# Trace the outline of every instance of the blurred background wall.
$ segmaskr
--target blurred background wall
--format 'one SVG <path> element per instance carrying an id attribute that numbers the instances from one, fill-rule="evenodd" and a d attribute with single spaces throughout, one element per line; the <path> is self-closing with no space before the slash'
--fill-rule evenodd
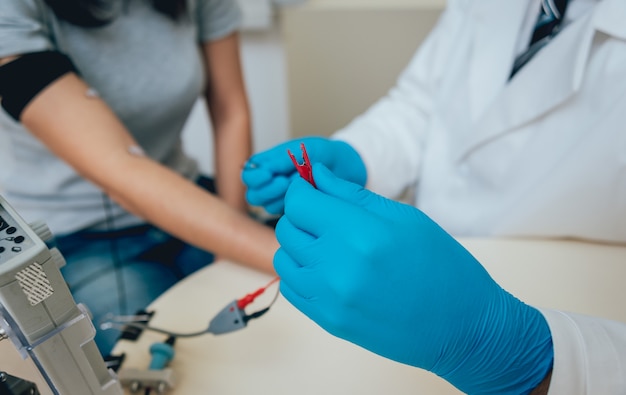
<path id="1" fill-rule="evenodd" d="M 243 67 L 253 116 L 254 151 L 262 150 L 288 138 L 314 134 L 329 135 L 366 109 L 390 88 L 421 42 L 433 26 L 445 4 L 445 0 L 239 0 L 244 14 L 244 24 L 241 37 Z M 190 117 L 184 137 L 185 144 L 190 153 L 198 158 L 203 169 L 210 174 L 213 170 L 210 129 L 203 102 L 199 102 Z"/>

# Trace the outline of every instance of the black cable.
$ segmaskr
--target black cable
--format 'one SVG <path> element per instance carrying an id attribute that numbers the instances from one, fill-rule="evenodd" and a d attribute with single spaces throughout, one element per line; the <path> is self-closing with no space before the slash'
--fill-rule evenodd
<path id="1" fill-rule="evenodd" d="M 251 320 L 254 319 L 261 317 L 263 315 L 268 312 L 270 308 L 268 307 L 263 309 L 262 309 L 253 313 L 246 315 L 243 318 L 244 322 L 246 323 Z"/>
<path id="2" fill-rule="evenodd" d="M 116 328 L 121 329 L 128 328 L 132 328 L 151 331 L 167 335 L 171 337 L 180 338 L 189 338 L 204 335 L 210 333 L 208 328 L 196 332 L 184 333 L 179 333 L 164 329 L 137 322 L 118 322 L 110 321 L 103 324 L 105 328 Z M 258 318 L 267 313 L 277 300 L 280 293 L 280 288 L 277 287 L 276 293 L 267 307 L 255 312 L 244 316 L 243 319 L 246 324 L 250 320 Z"/>
<path id="3" fill-rule="evenodd" d="M 119 252 L 117 241 L 116 237 L 109 237 L 111 255 L 113 262 L 116 279 L 116 283 L 119 300 L 119 304 L 120 314 L 123 315 L 128 314 L 128 310 L 126 300 L 126 291 L 122 267 L 123 267 Z M 106 230 L 109 232 L 115 230 L 114 223 L 114 219 L 111 202 L 108 196 L 104 193 L 102 193 L 104 211 L 105 215 Z"/>
<path id="4" fill-rule="evenodd" d="M 245 323 L 246 321 L 246 324 L 249 320 L 258 318 L 260 317 L 269 311 L 269 309 L 273 306 L 277 299 L 280 293 L 280 288 L 277 287 L 276 293 L 275 294 L 273 298 L 267 307 L 265 308 L 250 314 L 243 317 Z"/>
<path id="5" fill-rule="evenodd" d="M 200 331 L 188 333 L 178 333 L 141 323 L 133 322 L 115 323 L 117 322 L 107 322 L 103 324 L 105 329 L 112 328 L 122 329 L 130 327 L 142 330 L 146 330 L 159 333 L 166 335 L 175 337 L 180 338 L 188 338 L 200 336 L 209 333 L 208 328 Z M 103 327 L 101 324 L 101 328 Z"/>

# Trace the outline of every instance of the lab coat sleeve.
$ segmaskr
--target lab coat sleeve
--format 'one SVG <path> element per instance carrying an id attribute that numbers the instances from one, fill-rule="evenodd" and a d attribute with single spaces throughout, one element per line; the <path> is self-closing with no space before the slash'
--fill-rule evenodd
<path id="1" fill-rule="evenodd" d="M 443 67 L 448 61 L 450 52 L 453 48 L 455 33 L 462 25 L 468 2 L 460 0 L 451 0 L 438 21 L 392 89 L 364 113 L 356 118 L 344 128 L 335 133 L 332 138 L 347 142 L 355 148 L 363 160 L 367 170 L 367 187 L 375 192 L 391 198 L 397 197 L 408 187 L 417 183 L 420 171 L 420 165 L 430 118 L 433 110 L 433 94 L 437 89 Z"/>
<path id="2" fill-rule="evenodd" d="M 598 318 L 552 310 L 540 309 L 547 321 L 552 334 L 554 347 L 554 364 L 548 395 L 557 395 L 626 394 L 626 324 Z"/>

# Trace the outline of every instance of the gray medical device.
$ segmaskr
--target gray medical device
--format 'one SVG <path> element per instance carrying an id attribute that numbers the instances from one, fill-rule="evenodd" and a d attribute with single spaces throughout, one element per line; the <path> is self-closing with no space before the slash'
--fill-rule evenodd
<path id="1" fill-rule="evenodd" d="M 85 308 L 76 304 L 59 270 L 66 263 L 57 248 L 48 248 L 45 242 L 52 236 L 45 223 L 27 224 L 0 195 L 0 339 L 8 336 L 24 359 L 30 357 L 55 395 L 119 395 L 123 393 L 115 374 L 106 365 L 94 341 L 95 329 Z"/>

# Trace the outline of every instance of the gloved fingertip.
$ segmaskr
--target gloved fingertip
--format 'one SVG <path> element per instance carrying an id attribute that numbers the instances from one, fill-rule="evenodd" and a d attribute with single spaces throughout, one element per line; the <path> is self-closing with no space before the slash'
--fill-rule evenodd
<path id="1" fill-rule="evenodd" d="M 249 190 L 245 192 L 245 198 L 248 204 L 249 204 L 252 206 L 259 206 L 258 202 L 255 201 L 255 197 L 253 193 Z"/>
<path id="2" fill-rule="evenodd" d="M 317 187 L 321 192 L 342 200 L 356 204 L 361 207 L 367 207 L 376 199 L 376 195 L 366 189 L 361 185 L 337 176 L 329 169 L 323 165 L 316 163 L 313 167 L 313 174 Z"/>
<path id="3" fill-rule="evenodd" d="M 320 163 L 315 163 L 313 166 L 313 176 L 317 187 L 320 191 L 334 196 L 338 188 L 342 190 L 347 188 L 351 189 L 360 188 L 359 186 L 343 179 L 339 177 L 324 165 Z"/>
<path id="4" fill-rule="evenodd" d="M 255 168 L 251 169 L 244 169 L 241 174 L 241 178 L 243 183 L 249 188 L 259 188 L 265 185 L 271 181 L 274 175 L 271 172 L 261 168 Z"/>
<path id="5" fill-rule="evenodd" d="M 304 198 L 300 195 L 310 189 L 314 189 L 314 187 L 308 182 L 299 176 L 292 178 L 286 192 L 285 197 L 285 202 L 290 201 L 302 200 Z"/>
<path id="6" fill-rule="evenodd" d="M 281 200 L 268 204 L 267 203 L 264 207 L 265 211 L 269 214 L 274 215 L 280 215 L 284 213 L 284 202 Z"/>
<path id="7" fill-rule="evenodd" d="M 259 164 L 258 164 L 251 158 L 250 157 L 243 165 L 242 170 L 251 170 L 259 168 Z"/>
<path id="8" fill-rule="evenodd" d="M 312 165 L 313 178 L 315 182 L 317 188 L 325 192 L 327 192 L 329 188 L 331 188 L 334 183 L 338 181 L 338 177 L 326 166 L 323 163 L 317 162 Z"/>
<path id="9" fill-rule="evenodd" d="M 334 176 L 334 174 L 329 170 L 327 166 L 320 162 L 316 162 L 312 164 L 312 166 L 314 175 L 319 172 L 323 173 L 326 176 Z"/>

